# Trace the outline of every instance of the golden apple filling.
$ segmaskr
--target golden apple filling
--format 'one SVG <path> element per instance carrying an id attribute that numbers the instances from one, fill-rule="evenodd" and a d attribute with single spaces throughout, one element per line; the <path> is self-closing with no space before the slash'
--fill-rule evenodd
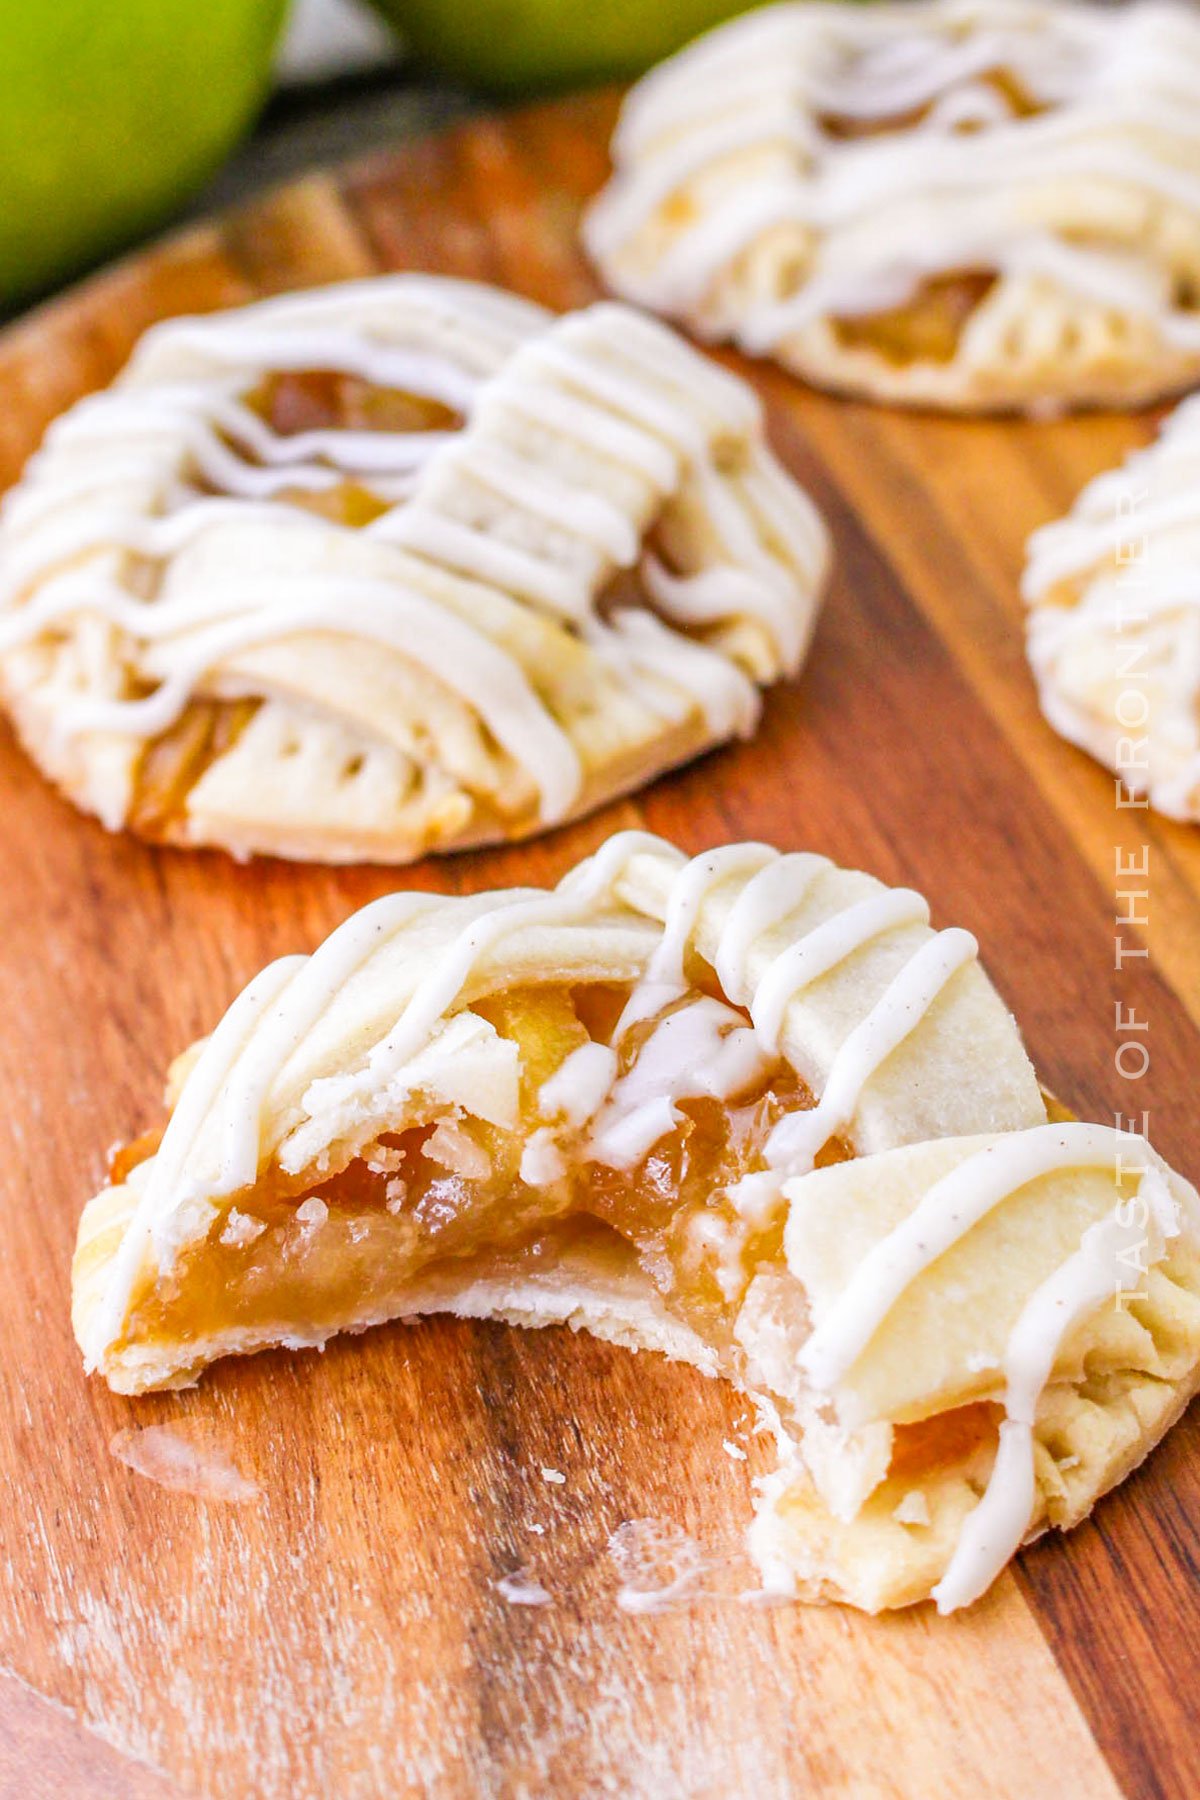
<path id="1" fill-rule="evenodd" d="M 548 1269 L 583 1245 L 590 1260 L 602 1254 L 627 1274 L 635 1264 L 670 1312 L 716 1352 L 721 1367 L 736 1378 L 744 1368 L 732 1328 L 752 1277 L 782 1265 L 782 1213 L 751 1229 L 739 1217 L 730 1192 L 743 1177 L 766 1169 L 766 1140 L 782 1115 L 813 1106 L 813 1096 L 784 1059 L 775 1060 L 732 1098 L 678 1098 L 674 1124 L 631 1169 L 597 1160 L 591 1125 L 554 1129 L 556 1155 L 547 1168 L 531 1171 L 527 1151 L 547 1125 L 538 1099 L 543 1087 L 583 1045 L 609 1043 L 629 992 L 626 987 L 588 985 L 514 990 L 474 1001 L 471 1010 L 520 1048 L 519 1117 L 505 1128 L 457 1110 L 381 1135 L 332 1175 L 288 1177 L 275 1167 L 220 1207 L 204 1239 L 183 1254 L 171 1275 L 150 1277 L 132 1307 L 122 1349 L 143 1339 L 209 1346 L 227 1332 L 256 1332 L 264 1342 L 308 1341 L 396 1316 L 423 1279 L 508 1276 Z M 999 1409 L 983 1401 L 895 1428 L 887 1482 L 913 1486 L 934 1466 L 984 1467 L 995 1447 Z M 706 968 L 702 988 L 621 1036 L 610 1097 L 671 1013 L 717 993 Z M 157 1134 L 148 1134 L 115 1158 L 111 1178 L 117 1184 L 158 1147 Z M 820 1164 L 852 1157 L 850 1145 L 833 1138 L 818 1157 Z"/>
<path id="2" fill-rule="evenodd" d="M 464 423 L 460 414 L 437 401 L 374 385 L 358 377 L 331 371 L 290 371 L 270 374 L 246 399 L 246 404 L 280 436 L 327 430 L 379 431 L 408 433 L 457 431 Z M 258 701 L 193 699 L 173 726 L 146 745 L 137 768 L 129 811 L 130 826 L 149 839 L 167 839 L 186 811 L 188 797 L 212 763 L 231 749 L 257 708 Z M 380 498 L 364 480 L 347 477 L 322 488 L 282 487 L 275 498 L 350 528 L 363 528 L 388 510 L 393 501 Z M 227 444 L 241 459 L 258 464 L 244 446 Z M 201 482 L 202 491 L 217 491 Z"/>
<path id="3" fill-rule="evenodd" d="M 845 348 L 870 350 L 897 368 L 915 363 L 949 364 L 956 355 L 965 325 L 996 283 L 995 273 L 962 269 L 929 279 L 905 305 L 862 316 L 837 318 L 834 322 L 836 337 Z M 852 141 L 917 130 L 933 111 L 932 102 L 900 116 L 877 117 L 825 114 L 818 120 L 824 135 L 836 141 Z M 1032 117 L 1046 110 L 1005 70 L 995 70 L 978 77 L 974 85 L 1000 99 L 1004 109 L 1004 123 Z M 967 107 L 952 128 L 961 135 L 974 135 L 992 128 L 989 119 Z"/>
<path id="4" fill-rule="evenodd" d="M 964 271 L 927 280 L 910 302 L 894 309 L 854 317 L 842 316 L 833 321 L 837 338 L 846 349 L 871 351 L 896 367 L 919 363 L 949 364 L 957 353 L 967 322 L 995 285 L 996 275 L 983 271 Z"/>
<path id="5" fill-rule="evenodd" d="M 359 377 L 331 371 L 289 371 L 270 374 L 245 402 L 281 437 L 319 431 L 373 431 L 393 433 L 451 432 L 461 429 L 465 421 L 460 413 L 440 402 L 395 389 L 379 387 Z M 283 488 L 277 498 L 346 526 L 360 529 L 387 511 L 392 502 L 375 494 L 367 481 L 348 477 L 321 489 Z"/>
<path id="6" fill-rule="evenodd" d="M 737 1297 L 728 1279 L 731 1253 L 741 1267 L 741 1289 L 764 1258 L 779 1252 L 781 1223 L 750 1233 L 741 1224 L 726 1193 L 742 1176 L 765 1168 L 764 1148 L 772 1127 L 784 1113 L 812 1106 L 812 1095 L 783 1060 L 732 1099 L 684 1098 L 675 1103 L 676 1122 L 632 1169 L 609 1167 L 591 1154 L 588 1125 L 553 1127 L 554 1150 L 547 1166 L 531 1169 L 525 1153 L 534 1134 L 547 1131 L 537 1097 L 546 1082 L 581 1045 L 606 1041 L 627 996 L 622 988 L 525 988 L 474 1002 L 471 1009 L 520 1047 L 520 1114 L 511 1129 L 457 1112 L 381 1136 L 333 1175 L 288 1177 L 275 1169 L 221 1207 L 206 1236 L 134 1314 L 129 1342 L 144 1334 L 202 1338 L 235 1327 L 271 1327 L 285 1335 L 387 1316 L 412 1280 L 442 1264 L 486 1254 L 549 1256 L 580 1231 L 612 1235 L 631 1251 L 667 1305 L 709 1341 L 727 1346 Z M 628 1073 L 665 1013 L 626 1032 L 617 1053 L 616 1080 Z M 151 1138 L 113 1164 L 116 1181 L 154 1145 Z M 836 1141 L 823 1152 L 823 1162 L 851 1154 Z"/>
<path id="7" fill-rule="evenodd" d="M 233 747 L 260 704 L 253 700 L 232 701 L 197 699 L 192 701 L 171 728 L 147 744 L 139 763 L 128 818 L 131 828 L 150 839 L 162 838 L 185 811 L 188 796 L 211 764 Z"/>

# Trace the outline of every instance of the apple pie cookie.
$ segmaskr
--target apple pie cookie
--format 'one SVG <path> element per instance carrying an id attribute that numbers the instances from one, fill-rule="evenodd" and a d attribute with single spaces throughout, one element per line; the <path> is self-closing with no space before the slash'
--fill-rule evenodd
<path id="1" fill-rule="evenodd" d="M 1029 607 L 1027 644 L 1045 716 L 1060 734 L 1114 770 L 1128 788 L 1162 813 L 1184 820 L 1200 820 L 1200 399 L 1190 399 L 1167 420 L 1156 444 L 1130 455 L 1123 468 L 1102 475 L 1086 486 L 1068 517 L 1040 529 L 1030 540 L 1022 591 Z"/>
<path id="2" fill-rule="evenodd" d="M 806 651 L 826 560 L 826 532 L 812 505 L 768 450 L 754 393 L 654 321 L 607 302 L 561 318 L 487 286 L 406 274 L 327 288 L 151 329 L 118 382 L 59 419 L 0 512 L 0 689 L 32 754 L 81 807 L 153 840 L 302 858 L 404 862 L 429 851 L 521 836 L 579 813 L 756 724 L 761 686 L 797 669 Z"/>
<path id="3" fill-rule="evenodd" d="M 1031 1535 L 1075 1522 L 1143 1457 L 1183 1408 L 1200 1377 L 1198 1195 L 1139 1138 L 1050 1114 L 1011 1017 L 980 966 L 968 932 L 932 929 L 922 897 L 813 856 L 742 843 L 688 860 L 663 840 L 631 832 L 613 838 L 550 892 L 521 890 L 464 898 L 394 894 L 353 916 L 313 955 L 273 963 L 243 992 L 212 1036 L 176 1066 L 169 1124 L 116 1154 L 109 1186 L 84 1209 L 73 1269 L 73 1319 L 88 1367 L 126 1394 L 191 1383 L 214 1358 L 271 1345 L 317 1346 L 334 1333 L 433 1311 L 584 1328 L 617 1343 L 660 1350 L 741 1385 L 775 1427 L 781 1461 L 762 1496 L 749 1541 L 771 1588 L 880 1610 L 934 1595 L 945 1610 L 971 1602 Z"/>
<path id="4" fill-rule="evenodd" d="M 585 219 L 586 244 L 613 291 L 755 354 L 769 354 L 817 385 L 883 400 L 958 410 L 1053 410 L 1076 405 L 1141 404 L 1200 378 L 1200 17 L 1160 0 L 1120 8 L 1044 0 L 880 0 L 879 5 L 789 4 L 770 6 L 715 31 L 646 77 L 626 100 L 613 143 L 614 176 Z"/>

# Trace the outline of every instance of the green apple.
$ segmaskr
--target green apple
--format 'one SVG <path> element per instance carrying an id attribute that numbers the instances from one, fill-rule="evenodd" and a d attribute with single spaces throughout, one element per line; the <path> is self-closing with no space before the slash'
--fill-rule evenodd
<path id="1" fill-rule="evenodd" d="M 210 175 L 238 137 L 264 96 L 286 0 L 0 0 L 0 303 L 29 294 L 158 224 Z"/>
<path id="2" fill-rule="evenodd" d="M 752 0 L 373 0 L 378 9 L 398 27 L 405 44 L 423 64 L 458 82 L 495 91 L 544 89 L 635 75 L 724 19 L 748 8 Z"/>

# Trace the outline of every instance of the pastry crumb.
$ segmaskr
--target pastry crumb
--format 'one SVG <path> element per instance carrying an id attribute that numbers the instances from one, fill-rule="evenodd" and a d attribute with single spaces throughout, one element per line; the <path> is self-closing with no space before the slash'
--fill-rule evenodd
<path id="1" fill-rule="evenodd" d="M 931 1518 L 927 1498 L 920 1490 L 914 1489 L 905 1494 L 893 1511 L 892 1517 L 899 1523 L 906 1525 L 930 1526 Z"/>
<path id="2" fill-rule="evenodd" d="M 367 1168 L 374 1174 L 394 1174 L 402 1165 L 405 1159 L 405 1151 L 398 1146 L 389 1146 L 377 1143 L 363 1154 Z"/>
<path id="3" fill-rule="evenodd" d="M 526 1185 L 536 1188 L 549 1186 L 563 1177 L 567 1165 L 550 1129 L 543 1127 L 534 1133 L 525 1146 L 520 1163 L 520 1178 Z"/>
<path id="4" fill-rule="evenodd" d="M 733 1460 L 744 1462 L 748 1460 L 746 1451 L 730 1440 L 726 1439 L 721 1443 L 724 1450 Z"/>
<path id="5" fill-rule="evenodd" d="M 559 1470 L 543 1466 L 540 1471 L 543 1481 L 556 1485 L 564 1485 L 567 1477 Z"/>
<path id="6" fill-rule="evenodd" d="M 231 1210 L 220 1234 L 219 1241 L 224 1247 L 237 1248 L 244 1247 L 256 1241 L 267 1229 L 265 1222 L 235 1208 Z"/>
<path id="7" fill-rule="evenodd" d="M 440 1121 L 423 1143 L 422 1152 L 427 1159 L 466 1179 L 484 1180 L 491 1172 L 491 1160 L 481 1145 L 455 1120 L 446 1118 Z"/>
<path id="8" fill-rule="evenodd" d="M 302 1225 L 317 1228 L 325 1224 L 328 1218 L 328 1205 L 317 1196 L 310 1196 L 297 1209 L 296 1218 Z"/>

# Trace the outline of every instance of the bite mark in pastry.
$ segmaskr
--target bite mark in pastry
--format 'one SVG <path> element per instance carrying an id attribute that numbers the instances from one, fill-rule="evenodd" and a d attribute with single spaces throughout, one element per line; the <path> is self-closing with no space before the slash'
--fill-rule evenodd
<path id="1" fill-rule="evenodd" d="M 155 840 L 327 860 L 407 861 L 428 851 L 524 835 L 579 813 L 756 724 L 760 685 L 797 670 L 807 647 L 826 560 L 826 533 L 813 507 L 767 449 L 754 393 L 653 321 L 609 303 L 558 319 L 530 303 L 476 284 L 409 275 L 336 286 L 151 329 L 118 382 L 59 419 L 0 511 L 0 688 L 33 755 L 82 807 Z"/>
<path id="2" fill-rule="evenodd" d="M 1080 494 L 1068 516 L 1037 531 L 1030 540 L 1022 591 L 1029 608 L 1027 644 L 1044 715 L 1059 733 L 1114 770 L 1131 791 L 1171 818 L 1200 820 L 1200 401 L 1192 398 L 1167 419 L 1157 443 L 1130 456 L 1123 467 L 1094 479 Z"/>
<path id="3" fill-rule="evenodd" d="M 1080 404 L 1138 404 L 1186 385 L 1200 376 L 1200 138 L 1194 98 L 1200 78 L 1200 23 L 1189 9 L 1152 0 L 1122 8 L 1032 0 L 880 0 L 880 4 L 777 4 L 721 27 L 646 77 L 626 100 L 612 146 L 614 176 L 585 219 L 585 242 L 613 291 L 755 354 L 769 354 L 817 385 L 891 401 L 957 409 L 1049 409 Z"/>
<path id="4" fill-rule="evenodd" d="M 932 930 L 921 898 L 815 857 L 744 843 L 688 860 L 658 838 L 623 833 L 548 892 L 524 890 L 466 898 L 395 894 L 350 919 L 315 954 L 270 965 L 177 1072 L 168 1128 L 117 1156 L 109 1187 L 84 1209 L 73 1271 L 73 1321 L 88 1366 L 125 1393 L 191 1383 L 214 1358 L 276 1344 L 317 1345 L 334 1333 L 437 1310 L 531 1324 L 566 1322 L 622 1344 L 657 1349 L 742 1384 L 774 1423 L 781 1456 L 751 1530 L 751 1547 L 772 1587 L 878 1610 L 934 1595 L 945 1609 L 971 1601 L 1029 1536 L 1076 1521 L 1145 1454 L 1187 1402 L 1200 1372 L 1200 1282 L 1196 1193 L 1140 1139 L 1049 1114 L 1015 1026 L 961 929 Z"/>

